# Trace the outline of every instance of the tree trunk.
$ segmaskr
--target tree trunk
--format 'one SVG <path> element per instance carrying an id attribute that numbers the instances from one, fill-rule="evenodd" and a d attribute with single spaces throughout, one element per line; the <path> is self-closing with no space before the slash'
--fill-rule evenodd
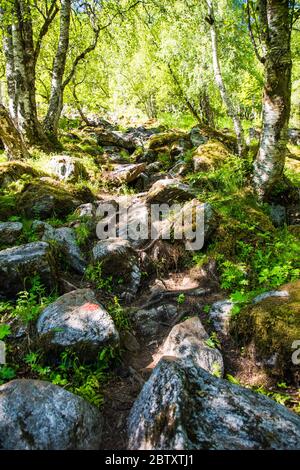
<path id="1" fill-rule="evenodd" d="M 254 185 L 260 197 L 266 197 L 282 176 L 284 168 L 287 145 L 287 133 L 290 110 L 291 88 L 291 70 L 292 66 L 290 45 L 291 37 L 291 20 L 289 12 L 289 0 L 262 0 L 261 11 L 266 11 L 261 17 L 262 29 L 265 33 L 265 56 L 264 60 L 265 72 L 265 79 L 263 101 L 263 126 L 260 145 L 254 166 Z"/>
<path id="2" fill-rule="evenodd" d="M 204 87 L 200 90 L 199 97 L 199 101 L 201 113 L 202 120 L 204 124 L 209 126 L 213 128 L 214 126 L 214 120 L 213 111 L 211 107 L 209 95 L 206 89 L 206 87 Z"/>
<path id="3" fill-rule="evenodd" d="M 63 105 L 63 80 L 69 43 L 69 34 L 71 10 L 71 0 L 61 0 L 60 27 L 60 33 L 58 45 L 53 67 L 51 89 L 50 100 L 47 114 L 44 121 L 44 128 L 47 134 L 52 138 L 57 139 L 57 133 L 59 120 Z"/>
<path id="4" fill-rule="evenodd" d="M 17 125 L 17 97 L 15 83 L 15 75 L 14 54 L 13 50 L 12 29 L 11 25 L 8 25 L 3 35 L 3 49 L 6 62 L 6 73 L 7 89 L 9 101 L 9 110 L 10 114 L 16 125 Z"/>
<path id="5" fill-rule="evenodd" d="M 29 157 L 29 155 L 19 132 L 15 126 L 9 114 L 5 108 L 1 103 L 0 106 L 0 137 L 5 147 L 9 159 L 19 160 L 25 158 Z"/>
<path id="6" fill-rule="evenodd" d="M 221 98 L 227 109 L 228 114 L 232 119 L 233 122 L 238 145 L 238 152 L 241 156 L 245 148 L 244 139 L 244 135 L 243 130 L 240 119 L 235 111 L 234 107 L 228 94 L 223 80 L 218 54 L 218 43 L 217 32 L 215 24 L 215 20 L 213 4 L 213 0 L 206 0 L 207 5 L 208 9 L 208 17 L 206 18 L 210 26 L 212 50 L 213 65 L 215 80 L 220 92 Z"/>
<path id="7" fill-rule="evenodd" d="M 30 145 L 36 145 L 47 146 L 48 142 L 37 117 L 35 77 L 35 59 L 33 41 L 32 21 L 29 0 L 15 0 L 15 20 L 12 29 L 13 46 L 15 55 L 14 60 L 15 67 L 16 87 L 18 99 L 18 125 L 20 130 L 24 136 L 25 141 Z"/>

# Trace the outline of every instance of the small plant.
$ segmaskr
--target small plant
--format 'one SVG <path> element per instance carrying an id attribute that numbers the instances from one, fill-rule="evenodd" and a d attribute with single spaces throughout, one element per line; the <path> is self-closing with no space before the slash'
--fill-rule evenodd
<path id="1" fill-rule="evenodd" d="M 36 373 L 41 377 L 43 378 L 47 378 L 51 370 L 48 366 L 44 367 L 41 365 L 39 361 L 41 360 L 41 355 L 35 352 L 30 352 L 32 353 L 29 353 L 25 356 L 24 361 L 30 367 L 32 371 Z"/>
<path id="2" fill-rule="evenodd" d="M 0 324 L 0 340 L 2 340 L 4 339 L 11 334 L 11 327 L 9 325 L 5 324 Z"/>
<path id="3" fill-rule="evenodd" d="M 211 307 L 209 304 L 206 304 L 203 308 L 203 312 L 207 314 L 209 314 Z"/>
<path id="4" fill-rule="evenodd" d="M 237 385 L 241 385 L 240 384 L 239 380 L 235 378 L 235 377 L 230 374 L 228 374 L 227 373 L 226 378 L 230 383 Z"/>
<path id="5" fill-rule="evenodd" d="M 128 317 L 125 311 L 122 306 L 121 306 L 117 297 L 115 296 L 112 303 L 108 306 L 108 311 L 113 319 L 117 329 L 121 331 L 128 330 L 130 329 L 130 322 Z"/>
<path id="6" fill-rule="evenodd" d="M 78 245 L 81 246 L 85 245 L 89 238 L 90 234 L 90 230 L 86 224 L 82 223 L 80 223 L 75 229 L 76 236 L 76 240 Z"/>
<path id="7" fill-rule="evenodd" d="M 95 283 L 96 288 L 101 290 L 101 289 L 105 290 L 110 293 L 112 292 L 112 285 L 113 279 L 112 275 L 104 277 L 103 275 L 103 271 L 102 262 L 98 262 L 97 264 L 88 266 L 85 272 L 85 278 Z"/>
<path id="8" fill-rule="evenodd" d="M 63 220 L 56 217 L 52 217 L 48 219 L 47 218 L 46 222 L 51 225 L 51 226 L 55 228 L 63 226 L 65 222 Z"/>
<path id="9" fill-rule="evenodd" d="M 8 314 L 12 312 L 14 307 L 13 306 L 10 302 L 0 302 L 0 314 Z"/>
<path id="10" fill-rule="evenodd" d="M 32 286 L 29 290 L 25 290 L 19 293 L 15 308 L 13 311 L 13 315 L 19 317 L 24 323 L 28 323 L 31 321 L 37 320 L 42 309 L 46 307 L 50 303 L 54 301 L 56 297 L 55 295 L 46 297 L 46 295 L 44 286 L 42 284 L 38 275 L 33 277 L 31 282 Z"/>
<path id="11" fill-rule="evenodd" d="M 246 278 L 247 273 L 246 270 L 246 265 L 241 263 L 234 263 L 228 260 L 221 263 L 221 289 L 227 289 L 231 290 L 240 288 L 244 286 L 248 285 L 248 281 Z"/>
<path id="12" fill-rule="evenodd" d="M 186 299 L 186 298 L 185 294 L 182 293 L 178 295 L 177 299 L 177 303 L 180 305 L 184 303 Z"/>
<path id="13" fill-rule="evenodd" d="M 257 392 L 258 393 L 262 394 L 271 398 L 281 405 L 285 405 L 290 401 L 291 397 L 287 394 L 279 393 L 280 392 L 275 392 L 268 390 L 267 390 L 262 386 L 258 386 L 260 387 L 253 387 L 253 390 Z"/>
<path id="14" fill-rule="evenodd" d="M 220 341 L 218 337 L 216 332 L 212 332 L 210 336 L 205 342 L 206 345 L 212 348 L 219 348 L 221 346 Z"/>
<path id="15" fill-rule="evenodd" d="M 4 365 L 5 366 L 0 366 L 0 383 L 1 385 L 6 382 L 15 378 L 16 376 L 16 370 L 11 367 Z"/>
<path id="16" fill-rule="evenodd" d="M 212 366 L 212 375 L 213 375 L 218 378 L 221 378 L 221 374 L 222 370 L 221 372 L 221 367 L 219 363 L 215 362 L 214 362 Z"/>

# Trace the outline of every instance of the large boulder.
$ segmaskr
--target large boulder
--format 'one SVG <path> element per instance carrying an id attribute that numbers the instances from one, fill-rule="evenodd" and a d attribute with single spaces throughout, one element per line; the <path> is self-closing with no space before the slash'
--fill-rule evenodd
<path id="1" fill-rule="evenodd" d="M 134 450 L 251 450 L 257 449 L 266 450 L 300 449 L 300 417 L 268 398 L 219 378 L 213 376 L 200 367 L 189 364 L 186 368 L 181 360 L 165 357 L 160 362 L 143 388 L 130 413 L 128 430 L 129 434 L 129 449 Z"/>
<path id="2" fill-rule="evenodd" d="M 193 156 L 193 161 L 194 171 L 197 172 L 211 171 L 212 170 L 220 167 L 226 160 L 231 155 L 228 149 L 222 142 L 215 140 L 210 140 L 203 145 L 200 145 L 194 153 Z"/>
<path id="3" fill-rule="evenodd" d="M 118 281 L 117 277 L 122 278 L 122 284 L 126 286 L 133 295 L 137 292 L 141 278 L 141 274 L 139 266 L 139 260 L 137 254 L 131 246 L 128 240 L 125 240 L 121 238 L 108 238 L 108 239 L 97 242 L 93 249 L 93 259 L 95 263 L 101 263 L 102 271 L 104 275 L 114 275 L 114 280 Z"/>
<path id="4" fill-rule="evenodd" d="M 109 345 L 116 345 L 119 340 L 119 336 L 112 319 L 108 313 L 97 300 L 94 293 L 91 289 L 80 289 L 65 294 L 44 309 L 39 318 L 37 324 L 37 332 L 44 349 L 55 350 L 60 350 L 67 347 L 76 350 L 85 359 L 89 359 L 97 356 L 100 348 Z"/>
<path id="5" fill-rule="evenodd" d="M 186 201 L 194 198 L 194 194 L 189 186 L 183 183 L 176 179 L 171 179 L 162 179 L 155 182 L 149 190 L 147 197 L 147 203 L 172 203 Z"/>
<path id="6" fill-rule="evenodd" d="M 96 450 L 100 448 L 103 423 L 102 417 L 98 409 L 79 397 L 55 385 L 44 381 L 23 379 L 9 382 L 0 387 L 0 449 L 5 450 Z"/>
<path id="7" fill-rule="evenodd" d="M 31 178 L 39 176 L 39 172 L 33 168 L 29 165 L 24 163 L 15 161 L 0 163 L 0 187 L 3 189 L 7 187 L 7 186 L 23 177 L 31 177 Z"/>
<path id="8" fill-rule="evenodd" d="M 83 178 L 87 178 L 88 174 L 83 164 L 77 159 L 73 157 L 66 155 L 56 155 L 51 158 L 49 162 L 49 171 L 63 181 L 77 181 Z"/>
<path id="9" fill-rule="evenodd" d="M 32 225 L 32 230 L 37 233 L 42 240 L 48 242 L 52 241 L 56 242 L 60 250 L 64 254 L 64 259 L 70 267 L 80 274 L 84 274 L 86 266 L 86 262 L 83 256 L 77 243 L 75 231 L 71 228 L 67 227 L 63 227 L 56 229 L 50 225 L 44 222 L 40 221 L 34 221 Z"/>
<path id="10" fill-rule="evenodd" d="M 168 336 L 156 357 L 155 358 L 155 363 L 158 363 L 160 358 L 164 356 L 172 356 L 182 360 L 186 364 L 193 363 L 198 366 L 211 373 L 220 377 L 223 376 L 224 370 L 223 358 L 219 350 L 206 345 L 209 337 L 198 317 L 192 317 L 185 320 L 185 321 L 174 326 Z"/>
<path id="11" fill-rule="evenodd" d="M 265 294 L 261 297 L 256 299 L 253 304 L 243 309 L 232 323 L 232 332 L 238 343 L 243 347 L 250 345 L 254 347 L 257 362 L 259 362 L 264 366 L 265 370 L 275 377 L 280 378 L 284 377 L 288 380 L 292 380 L 298 385 L 300 381 L 299 365 L 293 364 L 292 357 L 293 352 L 292 345 L 300 339 L 300 281 L 296 281 L 284 286 L 278 291 L 275 291 Z"/>
<path id="12" fill-rule="evenodd" d="M 56 184 L 58 183 L 42 180 L 38 180 L 26 185 L 24 189 L 19 196 L 17 202 L 20 209 L 27 217 L 44 219 L 54 216 L 59 217 L 63 217 L 74 211 L 83 201 L 78 198 L 68 190 L 61 184 Z"/>
<path id="13" fill-rule="evenodd" d="M 21 222 L 0 222 L 0 246 L 3 245 L 9 245 L 15 243 L 18 239 L 22 233 L 23 225 Z"/>
<path id="14" fill-rule="evenodd" d="M 42 283 L 49 291 L 53 289 L 56 283 L 55 266 L 55 261 L 48 243 L 42 242 L 35 242 L 18 246 L 0 251 L 0 296 L 9 297 L 13 297 L 19 292 L 24 290 L 26 280 L 30 280 L 35 275 L 39 275 Z"/>

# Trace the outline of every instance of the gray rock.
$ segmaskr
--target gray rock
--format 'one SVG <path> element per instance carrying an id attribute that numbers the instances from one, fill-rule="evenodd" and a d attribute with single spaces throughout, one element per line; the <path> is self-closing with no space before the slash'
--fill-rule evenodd
<path id="1" fill-rule="evenodd" d="M 84 259 L 76 240 L 76 236 L 74 230 L 71 228 L 66 227 L 62 227 L 55 230 L 55 239 L 62 248 L 67 262 L 70 266 L 72 268 L 77 272 L 81 274 L 85 272 L 86 265 L 86 261 Z"/>
<path id="2" fill-rule="evenodd" d="M 56 155 L 51 158 L 49 162 L 49 168 L 52 173 L 58 177 L 61 181 L 65 181 L 69 180 L 76 181 L 80 180 L 82 178 L 87 178 L 88 174 L 83 165 L 79 160 L 74 158 L 67 155 Z"/>
<path id="3" fill-rule="evenodd" d="M 175 305 L 169 304 L 163 304 L 156 307 L 148 309 L 142 309 L 138 310 L 132 314 L 137 329 L 142 335 L 147 336 L 155 336 L 161 329 L 161 322 L 166 323 L 170 323 L 177 317 L 178 313 L 178 309 Z"/>
<path id="4" fill-rule="evenodd" d="M 128 425 L 129 441 L 129 449 L 134 450 L 240 450 L 253 449 L 269 450 L 300 449 L 300 417 L 267 397 L 213 376 L 200 367 L 192 366 L 185 367 L 182 361 L 172 358 L 163 358 L 155 369 L 150 378 L 143 388 L 130 413 Z"/>
<path id="5" fill-rule="evenodd" d="M 161 162 L 154 162 L 149 164 L 148 164 L 146 169 L 147 173 L 151 174 L 160 172 L 163 168 L 163 166 Z"/>
<path id="6" fill-rule="evenodd" d="M 154 362 L 156 365 L 163 356 L 172 356 L 182 360 L 188 366 L 189 363 L 196 365 L 213 374 L 221 377 L 224 373 L 224 367 L 222 355 L 218 349 L 209 347 L 205 342 L 210 338 L 198 317 L 192 317 L 173 327 L 167 338 L 159 352 L 154 358 Z"/>
<path id="7" fill-rule="evenodd" d="M 285 207 L 277 204 L 272 204 L 270 207 L 270 217 L 272 222 L 275 227 L 279 227 L 283 226 L 286 222 L 286 218 L 287 216 Z"/>
<path id="8" fill-rule="evenodd" d="M 94 262 L 101 262 L 103 274 L 108 275 L 120 276 L 132 294 L 136 293 L 140 283 L 141 278 L 141 274 L 139 266 L 139 260 L 137 254 L 130 245 L 129 241 L 121 238 L 108 238 L 108 239 L 97 242 L 93 249 L 93 256 Z"/>
<path id="9" fill-rule="evenodd" d="M 130 135 L 125 135 L 120 132 L 116 131 L 112 131 L 107 129 L 106 130 L 102 129 L 103 130 L 97 130 L 96 135 L 98 145 L 102 146 L 113 146 L 123 148 L 131 152 L 135 151 L 136 144 L 130 137 Z"/>
<path id="10" fill-rule="evenodd" d="M 39 221 L 34 221 L 32 225 L 32 229 L 39 234 L 40 238 L 44 241 L 55 241 L 63 252 L 65 260 L 70 267 L 80 274 L 84 274 L 86 266 L 86 261 L 85 261 L 78 245 L 76 241 L 76 237 L 75 232 L 72 228 L 67 227 L 63 227 L 56 229 L 46 223 Z"/>
<path id="11" fill-rule="evenodd" d="M 229 300 L 221 300 L 223 301 L 218 301 L 212 304 L 209 314 L 210 319 L 212 320 L 214 328 L 217 332 L 224 334 L 222 335 L 227 335 L 229 330 L 229 324 L 231 312 L 233 308 L 234 303 Z"/>
<path id="12" fill-rule="evenodd" d="M 146 163 L 140 163 L 138 164 L 132 164 L 116 165 L 115 169 L 107 174 L 106 178 L 114 184 L 118 184 L 117 185 L 125 183 L 129 183 L 134 181 L 142 174 L 146 167 Z"/>
<path id="13" fill-rule="evenodd" d="M 176 179 L 166 179 L 162 179 L 155 182 L 149 190 L 147 197 L 147 203 L 171 203 L 176 201 L 180 202 L 185 201 L 192 199 L 194 195 L 190 187 Z"/>
<path id="14" fill-rule="evenodd" d="M 0 251 L 0 295 L 8 297 L 13 297 L 19 292 L 24 290 L 24 281 L 26 278 L 30 280 L 34 275 L 38 274 L 44 286 L 50 290 L 54 288 L 56 283 L 55 262 L 49 244 L 44 242 L 34 242 Z"/>
<path id="15" fill-rule="evenodd" d="M 65 294 L 47 307 L 41 314 L 37 323 L 37 331 L 41 342 L 45 348 L 54 349 L 59 348 L 71 347 L 83 355 L 84 358 L 96 356 L 100 348 L 106 345 L 113 344 L 117 344 L 119 340 L 119 336 L 112 319 L 106 310 L 100 305 L 91 289 L 79 289 Z"/>
<path id="16" fill-rule="evenodd" d="M 135 198 L 130 201 L 128 205 L 127 219 L 123 220 L 120 218 L 118 227 L 118 231 L 119 237 L 123 238 L 128 240 L 131 246 L 135 249 L 140 248 L 149 238 L 148 227 L 149 215 L 147 203 L 139 198 Z"/>
<path id="17" fill-rule="evenodd" d="M 81 204 L 76 210 L 75 213 L 78 217 L 79 218 L 94 218 L 96 214 L 96 209 L 94 204 L 92 203 Z"/>
<path id="18" fill-rule="evenodd" d="M 253 299 L 253 303 L 255 304 L 260 302 L 268 298 L 273 297 L 289 297 L 289 295 L 288 291 L 284 290 L 280 291 L 272 291 L 266 292 L 257 296 Z"/>
<path id="19" fill-rule="evenodd" d="M 23 228 L 23 224 L 19 222 L 0 222 L 0 245 L 3 244 L 11 244 L 15 243 L 21 234 Z"/>
<path id="20" fill-rule="evenodd" d="M 103 423 L 102 417 L 98 409 L 79 397 L 57 386 L 47 382 L 36 380 L 23 380 L 10 381 L 0 387 L 0 449 L 7 450 L 96 450 L 100 448 Z"/>

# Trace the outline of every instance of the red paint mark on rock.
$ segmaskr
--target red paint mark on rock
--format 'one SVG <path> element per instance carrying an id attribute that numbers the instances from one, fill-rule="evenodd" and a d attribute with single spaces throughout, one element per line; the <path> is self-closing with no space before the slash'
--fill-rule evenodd
<path id="1" fill-rule="evenodd" d="M 99 309 L 99 305 L 91 303 L 87 303 L 83 305 L 82 308 L 87 311 L 94 311 Z"/>

